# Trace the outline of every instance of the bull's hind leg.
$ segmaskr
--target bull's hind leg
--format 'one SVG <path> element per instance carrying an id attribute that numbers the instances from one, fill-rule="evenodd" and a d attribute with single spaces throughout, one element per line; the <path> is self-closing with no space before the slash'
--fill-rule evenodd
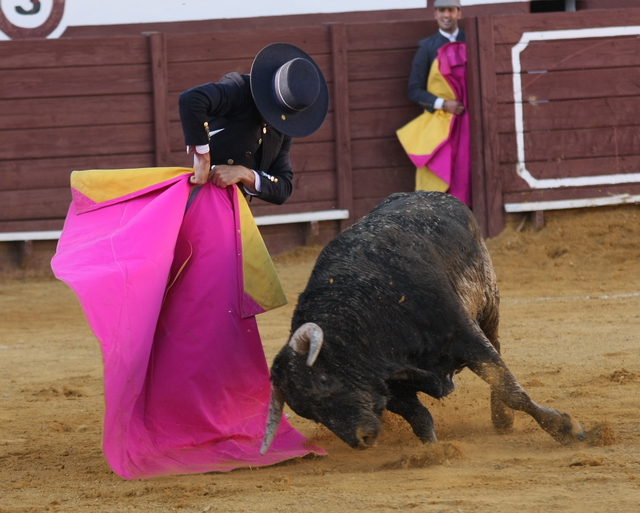
<path id="1" fill-rule="evenodd" d="M 480 320 L 478 324 L 480 328 L 497 353 L 501 354 L 498 332 L 499 318 L 497 285 L 495 285 L 495 278 L 491 267 L 484 271 L 486 275 L 493 277 L 491 283 L 488 287 L 493 293 L 483 312 Z M 505 404 L 501 398 L 501 394 L 496 391 L 492 390 L 490 403 L 492 424 L 498 433 L 506 433 L 511 431 L 514 423 L 515 415 L 514 411 Z M 487 257 L 487 262 L 491 261 Z"/>
<path id="2" fill-rule="evenodd" d="M 492 423 L 497 432 L 504 434 L 512 430 L 515 418 L 515 414 L 513 410 L 506 405 L 502 399 L 502 394 L 492 388 L 490 402 Z M 495 340 L 488 339 L 495 349 L 497 353 L 500 353 L 500 345 L 496 336 Z"/>
<path id="3" fill-rule="evenodd" d="M 495 362 L 482 362 L 471 364 L 469 368 L 487 382 L 491 387 L 492 397 L 501 402 L 509 408 L 522 411 L 532 416 L 544 430 L 548 432 L 553 438 L 562 443 L 568 443 L 577 439 L 583 439 L 584 435 L 583 429 L 569 414 L 556 411 L 539 405 L 533 401 L 515 379 L 502 360 Z"/>
<path id="4" fill-rule="evenodd" d="M 471 343 L 473 347 L 468 356 L 468 367 L 491 386 L 492 406 L 494 400 L 504 404 L 506 408 L 522 411 L 532 416 L 544 430 L 548 432 L 553 438 L 562 443 L 567 443 L 584 438 L 584 432 L 581 426 L 569 414 L 560 412 L 538 405 L 530 398 L 525 390 L 520 386 L 495 349 L 483 335 L 476 340 L 480 345 Z"/>

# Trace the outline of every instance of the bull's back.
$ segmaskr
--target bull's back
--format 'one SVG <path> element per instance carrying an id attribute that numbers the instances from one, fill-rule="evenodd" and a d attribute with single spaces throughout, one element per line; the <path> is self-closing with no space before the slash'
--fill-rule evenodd
<path id="1" fill-rule="evenodd" d="M 334 263 L 343 259 L 352 260 L 357 256 L 366 260 L 373 260 L 374 268 L 378 266 L 402 265 L 402 261 L 414 258 L 425 259 L 428 266 L 443 270 L 453 278 L 468 268 L 476 267 L 481 260 L 484 246 L 477 222 L 468 207 L 451 195 L 432 191 L 418 191 L 410 193 L 396 193 L 385 199 L 366 216 L 343 232 L 327 246 L 326 252 Z M 394 257 L 392 262 L 376 259 L 375 254 L 388 255 L 390 250 Z"/>
<path id="2" fill-rule="evenodd" d="M 482 311 L 498 305 L 487 305 L 487 298 L 497 300 L 497 291 L 492 266 L 475 217 L 465 204 L 448 194 L 430 191 L 417 191 L 410 193 L 397 193 L 388 197 L 363 218 L 348 228 L 326 246 L 317 262 L 308 287 L 317 288 L 340 277 L 353 283 L 366 281 L 363 286 L 394 288 L 400 286 L 425 293 L 450 287 L 469 315 L 475 318 L 483 317 Z"/>

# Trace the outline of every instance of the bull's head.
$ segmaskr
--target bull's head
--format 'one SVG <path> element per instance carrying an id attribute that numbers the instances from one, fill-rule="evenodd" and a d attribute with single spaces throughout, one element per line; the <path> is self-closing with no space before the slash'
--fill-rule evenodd
<path id="1" fill-rule="evenodd" d="M 289 342 L 277 356 L 271 369 L 272 388 L 266 432 L 261 450 L 262 455 L 266 452 L 274 437 L 281 419 L 285 402 L 300 416 L 322 423 L 353 448 L 365 448 L 371 446 L 379 435 L 381 428 L 380 418 L 386 405 L 387 390 L 382 380 L 377 383 L 371 383 L 356 372 L 350 372 L 349 362 L 343 360 L 339 366 L 333 365 L 322 359 L 317 361 L 324 343 L 324 332 L 318 325 L 313 323 L 306 323 L 299 327 L 292 336 Z"/>

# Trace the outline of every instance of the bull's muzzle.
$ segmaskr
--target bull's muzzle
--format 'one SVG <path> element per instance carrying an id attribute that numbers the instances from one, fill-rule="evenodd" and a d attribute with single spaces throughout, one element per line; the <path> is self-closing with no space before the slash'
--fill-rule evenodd
<path id="1" fill-rule="evenodd" d="M 356 431 L 356 436 L 357 444 L 354 448 L 361 449 L 366 449 L 375 445 L 375 443 L 379 435 L 379 429 L 372 427 L 359 427 Z"/>

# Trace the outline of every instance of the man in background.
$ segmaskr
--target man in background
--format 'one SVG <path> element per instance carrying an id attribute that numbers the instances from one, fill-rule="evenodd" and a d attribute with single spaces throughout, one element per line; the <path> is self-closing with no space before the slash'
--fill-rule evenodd
<path id="1" fill-rule="evenodd" d="M 436 0 L 434 16 L 439 26 L 438 32 L 431 36 L 420 41 L 413 62 L 408 85 L 408 95 L 411 100 L 430 112 L 439 109 L 458 115 L 464 112 L 465 106 L 457 100 L 448 100 L 438 97 L 427 89 L 429 76 L 433 63 L 437 56 L 439 48 L 450 42 L 465 42 L 465 32 L 459 28 L 458 23 L 462 17 L 461 0 Z"/>

